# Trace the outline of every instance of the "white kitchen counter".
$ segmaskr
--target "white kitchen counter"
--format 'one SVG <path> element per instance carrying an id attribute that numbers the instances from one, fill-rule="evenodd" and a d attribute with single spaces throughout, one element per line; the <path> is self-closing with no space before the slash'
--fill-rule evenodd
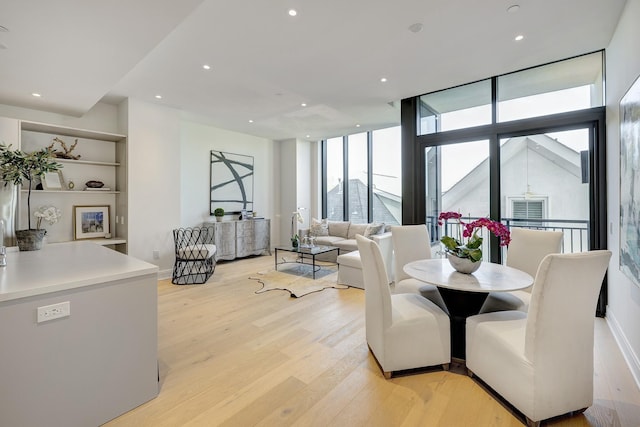
<path id="1" fill-rule="evenodd" d="M 100 425 L 157 396 L 158 392 L 157 327 L 157 266 L 145 262 L 90 242 L 66 242 L 46 245 L 41 251 L 7 252 L 7 267 L 0 267 L 0 344 L 0 426 L 37 425 L 91 426 Z M 67 304 L 69 315 L 38 322 L 38 309 L 44 309 L 53 304 Z"/>
<path id="2" fill-rule="evenodd" d="M 47 244 L 40 250 L 34 251 L 7 251 L 7 267 L 0 267 L 0 302 L 58 291 L 67 290 L 110 281 L 134 277 L 142 274 L 157 273 L 157 266 L 142 261 L 90 242 L 75 241 L 71 242 Z"/>

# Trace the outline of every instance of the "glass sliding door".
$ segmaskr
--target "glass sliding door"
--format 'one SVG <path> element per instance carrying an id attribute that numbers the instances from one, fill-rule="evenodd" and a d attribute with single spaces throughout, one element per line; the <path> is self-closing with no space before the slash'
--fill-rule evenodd
<path id="1" fill-rule="evenodd" d="M 519 227 L 546 230 L 555 230 L 564 232 L 563 252 L 577 252 L 589 250 L 589 172 L 588 168 L 589 148 L 589 129 L 544 133 L 500 139 L 501 213 L 502 221 L 510 227 Z"/>
<path id="2" fill-rule="evenodd" d="M 426 197 L 425 201 L 426 213 L 425 223 L 428 229 L 433 242 L 438 242 L 441 237 L 441 230 L 436 221 L 441 212 L 453 211 L 461 213 L 465 222 L 483 217 L 488 217 L 490 212 L 490 185 L 489 140 L 483 140 L 475 141 L 450 144 L 425 148 L 425 179 Z M 483 243 L 483 252 L 488 261 L 489 253 L 488 238 Z M 443 231 L 449 235 L 457 235 L 456 230 L 447 230 L 454 225 L 448 224 Z"/>

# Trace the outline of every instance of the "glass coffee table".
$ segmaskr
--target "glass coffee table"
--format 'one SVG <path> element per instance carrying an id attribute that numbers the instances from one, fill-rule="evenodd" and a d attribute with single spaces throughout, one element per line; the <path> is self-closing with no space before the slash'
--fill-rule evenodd
<path id="1" fill-rule="evenodd" d="M 275 269 L 277 270 L 280 264 L 295 262 L 301 264 L 311 265 L 313 269 L 313 278 L 315 281 L 316 272 L 322 267 L 316 265 L 316 256 L 336 251 L 336 260 L 340 253 L 339 247 L 321 245 L 323 246 L 304 247 L 280 246 L 275 246 Z M 297 254 L 298 256 L 295 261 L 286 261 L 278 262 L 278 251 L 283 251 Z M 338 265 L 336 261 L 335 265 Z"/>

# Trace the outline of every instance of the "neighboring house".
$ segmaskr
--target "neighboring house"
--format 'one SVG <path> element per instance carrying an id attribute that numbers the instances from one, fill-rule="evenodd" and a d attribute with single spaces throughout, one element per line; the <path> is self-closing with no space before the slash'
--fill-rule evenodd
<path id="1" fill-rule="evenodd" d="M 399 224 L 401 219 L 401 202 L 400 197 L 381 191 L 374 190 L 373 195 L 373 208 L 375 221 L 387 224 Z M 367 199 L 368 191 L 368 187 L 358 178 L 348 180 L 349 190 L 349 221 L 356 223 L 368 223 L 368 203 Z M 342 186 L 341 182 L 328 192 L 327 197 L 327 202 L 328 208 L 327 217 L 330 219 L 342 218 L 343 207 Z"/>
<path id="2" fill-rule="evenodd" d="M 510 138 L 501 148 L 501 175 L 502 218 L 564 219 L 577 220 L 589 220 L 589 209 L 588 182 L 582 182 L 581 154 L 558 141 L 545 135 Z M 484 161 L 442 195 L 442 211 L 458 211 L 465 215 L 483 217 L 489 214 L 489 171 L 488 158 Z"/>
<path id="3" fill-rule="evenodd" d="M 501 147 L 501 190 L 502 220 L 508 219 L 509 225 L 531 227 L 537 228 L 541 226 L 563 230 L 565 234 L 564 249 L 567 252 L 586 250 L 588 246 L 587 222 L 589 218 L 589 204 L 588 171 L 582 169 L 581 154 L 547 135 L 535 135 L 508 139 Z M 489 160 L 487 158 L 441 196 L 442 211 L 456 211 L 471 217 L 489 217 Z M 572 220 L 577 222 L 573 223 L 546 221 L 512 221 L 513 219 L 552 220 Z"/>

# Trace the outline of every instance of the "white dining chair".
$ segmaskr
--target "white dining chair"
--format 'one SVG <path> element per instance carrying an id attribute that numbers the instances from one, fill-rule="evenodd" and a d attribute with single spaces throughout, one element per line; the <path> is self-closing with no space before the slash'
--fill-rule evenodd
<path id="1" fill-rule="evenodd" d="M 396 371 L 439 365 L 448 370 L 451 357 L 449 318 L 445 312 L 433 303 L 420 295 L 407 293 L 391 295 L 387 280 L 387 274 L 380 250 L 374 241 L 358 235 L 356 237 L 363 268 L 365 296 L 365 319 L 367 344 L 387 379 Z"/>
<path id="2" fill-rule="evenodd" d="M 487 313 L 468 317 L 466 321 L 466 365 L 471 376 L 476 375 L 524 415 L 529 426 L 539 426 L 541 420 L 573 412 L 581 412 L 593 404 L 593 376 L 594 322 L 596 306 L 601 286 L 611 255 L 610 251 L 600 250 L 580 253 L 552 254 L 545 257 L 539 267 L 533 288 L 530 307 L 528 313 L 516 310 Z"/>
<path id="3" fill-rule="evenodd" d="M 448 310 L 436 286 L 411 277 L 403 271 L 404 266 L 410 262 L 425 259 L 431 259 L 431 246 L 430 237 L 425 224 L 415 225 L 391 226 L 394 260 L 394 274 L 395 280 L 394 293 L 398 294 L 403 293 L 416 293 L 421 295 L 428 299 L 441 308 L 444 312 L 448 314 Z"/>
<path id="4" fill-rule="evenodd" d="M 546 255 L 561 252 L 563 233 L 559 231 L 549 231 L 520 228 L 515 227 L 510 229 L 511 235 L 511 241 L 507 249 L 506 258 L 506 265 L 523 271 L 535 278 L 540 263 Z M 482 307 L 480 313 L 510 310 L 518 310 L 526 312 L 530 305 L 532 286 L 523 290 L 508 292 L 494 292 L 489 294 Z"/>

